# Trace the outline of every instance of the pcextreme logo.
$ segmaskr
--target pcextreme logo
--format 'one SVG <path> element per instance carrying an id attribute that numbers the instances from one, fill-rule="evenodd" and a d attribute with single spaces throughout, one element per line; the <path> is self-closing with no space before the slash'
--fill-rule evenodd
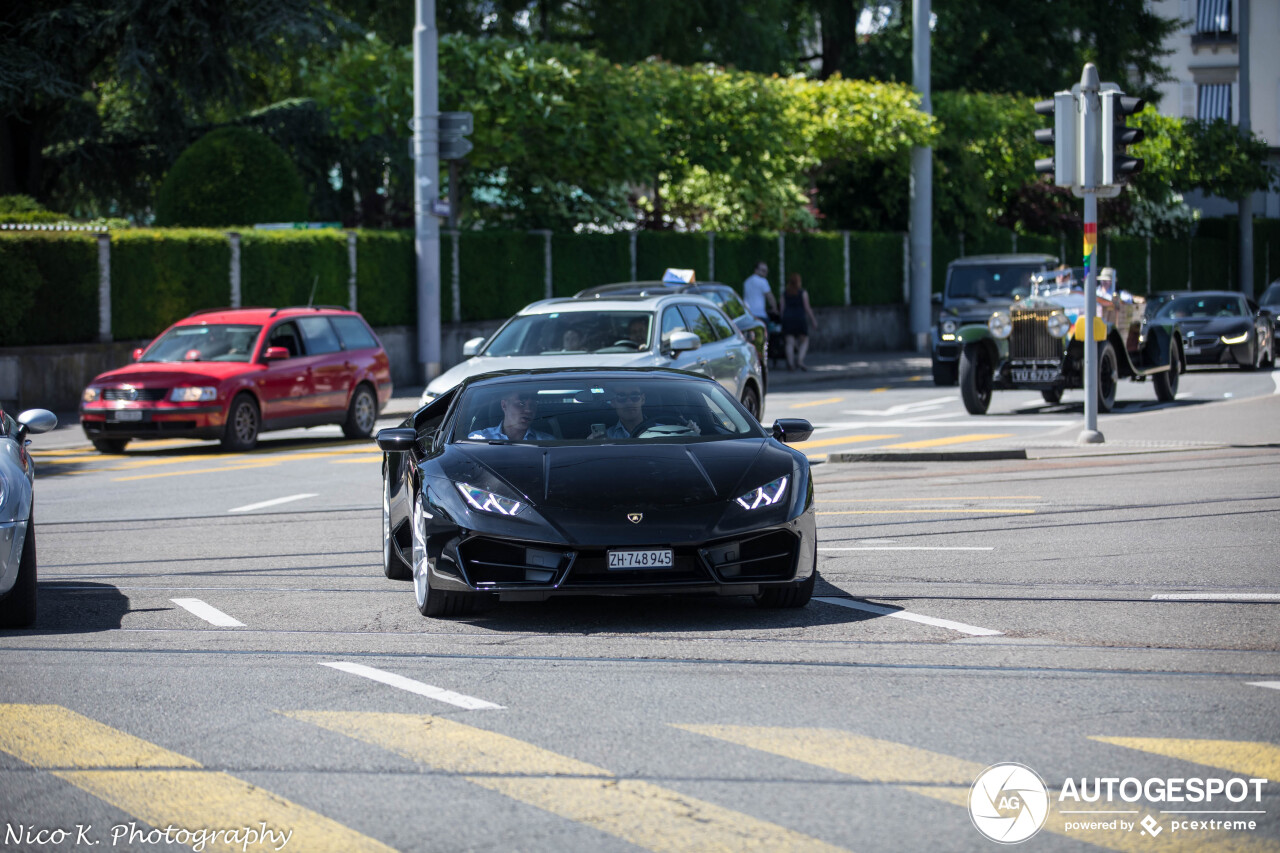
<path id="1" fill-rule="evenodd" d="M 991 840 L 1006 844 L 1018 843 L 1033 837 L 1044 825 L 1048 815 L 1050 799 L 1046 785 L 1037 773 L 1024 765 L 1013 763 L 1002 763 L 991 766 L 978 775 L 971 788 L 969 799 L 969 810 L 972 822 L 979 832 Z"/>

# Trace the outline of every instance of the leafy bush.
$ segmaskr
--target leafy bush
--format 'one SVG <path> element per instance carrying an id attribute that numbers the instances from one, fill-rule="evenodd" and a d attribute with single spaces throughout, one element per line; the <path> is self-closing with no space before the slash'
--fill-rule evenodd
<path id="1" fill-rule="evenodd" d="M 268 222 L 304 220 L 307 214 L 307 200 L 299 172 L 282 150 L 263 135 L 240 127 L 225 127 L 211 132 L 192 145 L 177 159 L 162 183 L 156 199 L 156 224 L 161 226 L 226 227 Z"/>

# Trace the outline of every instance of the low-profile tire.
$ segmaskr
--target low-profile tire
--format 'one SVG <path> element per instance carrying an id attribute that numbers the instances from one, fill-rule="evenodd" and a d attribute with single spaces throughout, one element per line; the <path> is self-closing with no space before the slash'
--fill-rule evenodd
<path id="1" fill-rule="evenodd" d="M 1041 393 L 1042 397 L 1047 404 L 1056 405 L 1060 403 L 1063 397 L 1064 389 L 1060 388 L 1055 388 L 1051 389 L 1042 389 Z"/>
<path id="2" fill-rule="evenodd" d="M 818 573 L 816 568 L 811 575 L 803 581 L 794 584 L 783 586 L 767 587 L 754 597 L 754 601 L 758 606 L 768 608 L 795 608 L 804 607 L 812 598 Z"/>
<path id="3" fill-rule="evenodd" d="M 34 624 L 37 613 L 37 562 L 34 521 L 34 507 L 28 518 L 17 578 L 14 585 L 6 597 L 0 603 L 0 628 L 25 628 Z"/>
<path id="4" fill-rule="evenodd" d="M 748 385 L 744 390 L 742 395 L 741 402 L 756 421 L 759 421 L 762 413 L 760 402 L 759 395 L 754 386 Z"/>
<path id="5" fill-rule="evenodd" d="M 387 578 L 395 580 L 413 580 L 412 566 L 407 563 L 402 559 L 394 541 L 390 523 L 389 480 L 384 472 L 384 482 L 382 512 L 383 550 L 384 573 Z"/>
<path id="6" fill-rule="evenodd" d="M 428 561 L 424 536 L 423 513 L 420 499 L 414 495 L 411 522 L 413 542 L 412 551 L 412 576 L 416 603 L 419 611 L 424 617 L 456 617 L 468 615 L 478 610 L 482 602 L 482 594 L 435 590 L 430 586 Z"/>
<path id="7" fill-rule="evenodd" d="M 992 367 L 987 349 L 981 344 L 966 344 L 961 352 L 958 374 L 961 394 L 966 410 L 971 414 L 980 415 L 986 413 L 990 405 L 992 393 Z"/>
<path id="8" fill-rule="evenodd" d="M 958 367 L 957 362 L 933 360 L 931 366 L 932 378 L 934 386 L 955 386 L 958 382 Z"/>
<path id="9" fill-rule="evenodd" d="M 346 418 L 342 426 L 344 435 L 350 439 L 365 439 L 371 436 L 375 425 L 378 413 L 377 400 L 372 388 L 366 384 L 361 384 L 356 388 L 351 400 Z"/>
<path id="10" fill-rule="evenodd" d="M 1098 357 L 1097 408 L 1100 413 L 1110 413 L 1114 408 L 1119 381 L 1117 361 L 1113 345 L 1108 341 L 1104 341 L 1099 344 Z"/>
<path id="11" fill-rule="evenodd" d="M 1181 362 L 1180 346 L 1175 338 L 1170 344 L 1169 363 L 1169 371 L 1158 373 L 1153 376 L 1153 384 L 1157 399 L 1161 402 L 1173 402 L 1176 398 L 1178 388 Z"/>
<path id="12" fill-rule="evenodd" d="M 224 435 L 221 441 L 224 450 L 241 452 L 251 450 L 256 446 L 260 429 L 260 414 L 256 403 L 249 394 L 241 394 L 234 398 L 229 408 Z"/>
<path id="13" fill-rule="evenodd" d="M 130 439 L 116 438 L 99 438 L 91 440 L 95 449 L 104 454 L 119 454 L 123 453 Z"/>

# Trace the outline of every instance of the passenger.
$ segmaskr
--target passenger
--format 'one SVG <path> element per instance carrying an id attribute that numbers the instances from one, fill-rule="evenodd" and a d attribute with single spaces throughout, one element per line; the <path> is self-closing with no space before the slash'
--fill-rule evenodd
<path id="1" fill-rule="evenodd" d="M 630 438 L 636 428 L 646 420 L 643 409 L 645 401 L 645 394 L 639 387 L 627 385 L 614 389 L 610 402 L 618 418 L 616 423 L 600 432 L 601 424 L 592 425 L 591 438 Z M 696 422 L 680 417 L 679 422 L 697 435 L 701 433 Z"/>
<path id="2" fill-rule="evenodd" d="M 554 440 L 554 436 L 530 428 L 531 421 L 536 417 L 538 404 L 537 395 L 533 391 L 512 390 L 503 396 L 500 403 L 504 416 L 500 424 L 472 432 L 468 437 L 472 439 L 510 440 Z"/>
<path id="3" fill-rule="evenodd" d="M 562 349 L 566 351 L 576 351 L 582 349 L 582 334 L 576 329 L 570 328 L 564 332 L 562 343 Z"/>

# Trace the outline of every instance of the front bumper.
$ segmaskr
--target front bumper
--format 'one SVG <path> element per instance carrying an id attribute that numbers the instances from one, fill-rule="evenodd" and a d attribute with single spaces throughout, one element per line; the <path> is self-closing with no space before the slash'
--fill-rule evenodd
<path id="1" fill-rule="evenodd" d="M 97 403 L 81 405 L 80 414 L 81 425 L 89 440 L 108 438 L 112 439 L 187 438 L 212 439 L 221 437 L 225 431 L 226 413 L 221 405 L 137 404 L 130 406 L 105 406 Z"/>
<path id="2" fill-rule="evenodd" d="M 1220 338 L 1215 338 L 1207 343 L 1202 341 L 1189 342 L 1184 346 L 1183 354 L 1187 364 L 1211 365 L 1251 365 L 1248 339 L 1243 343 L 1231 345 L 1224 344 Z"/>

